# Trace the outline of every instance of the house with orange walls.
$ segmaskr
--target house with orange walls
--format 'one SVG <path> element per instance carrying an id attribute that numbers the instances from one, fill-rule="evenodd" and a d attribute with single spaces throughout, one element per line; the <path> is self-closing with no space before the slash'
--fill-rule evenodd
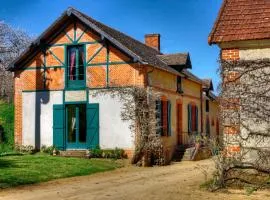
<path id="1" fill-rule="evenodd" d="M 121 32 L 99 22 L 73 8 L 69 8 L 25 50 L 25 52 L 10 65 L 9 70 L 14 72 L 15 134 L 15 144 L 20 145 L 31 145 L 38 149 L 43 145 L 54 146 L 60 150 L 84 150 L 94 148 L 99 145 L 101 149 L 122 148 L 131 156 L 134 150 L 134 136 L 129 128 L 130 122 L 122 121 L 120 116 L 123 103 L 118 98 L 113 98 L 109 95 L 97 96 L 93 94 L 99 90 L 109 90 L 116 87 L 149 87 L 158 92 L 162 98 L 159 103 L 162 120 L 162 130 L 160 134 L 167 156 L 170 160 L 177 145 L 188 146 L 192 135 L 205 133 L 204 105 L 206 98 L 211 93 L 211 89 L 204 95 L 204 81 L 191 73 L 192 64 L 189 53 L 163 54 L 160 50 L 160 34 L 145 34 L 145 44 Z M 216 124 L 217 112 L 212 117 Z M 211 134 L 215 135 L 215 128 L 211 128 Z M 216 101 L 214 94 L 209 101 Z M 216 110 L 217 104 L 213 104 Z"/>

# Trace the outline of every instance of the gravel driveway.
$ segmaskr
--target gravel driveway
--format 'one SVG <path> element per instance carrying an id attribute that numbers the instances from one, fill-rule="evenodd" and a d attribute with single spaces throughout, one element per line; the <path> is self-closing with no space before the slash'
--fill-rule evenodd
<path id="1" fill-rule="evenodd" d="M 216 199 L 220 200 L 224 199 L 229 200 L 270 199 L 269 192 L 257 192 L 248 197 L 243 191 L 232 191 L 224 193 L 210 193 L 199 188 L 200 184 L 204 182 L 205 176 L 202 172 L 201 168 L 205 169 L 210 175 L 213 170 L 213 164 L 211 160 L 203 160 L 205 161 L 191 162 L 186 161 L 178 163 L 175 163 L 169 166 L 148 168 L 142 168 L 130 166 L 113 171 L 87 176 L 62 179 L 57 180 L 35 185 L 19 187 L 0 191 L 0 199 L 13 200 L 89 200 L 93 199 L 97 200 L 101 199 L 104 200 L 108 199 L 127 200 L 139 199 L 150 200 L 154 199 L 169 200 L 177 199 L 178 200 L 200 200 L 207 199 L 211 200 Z"/>

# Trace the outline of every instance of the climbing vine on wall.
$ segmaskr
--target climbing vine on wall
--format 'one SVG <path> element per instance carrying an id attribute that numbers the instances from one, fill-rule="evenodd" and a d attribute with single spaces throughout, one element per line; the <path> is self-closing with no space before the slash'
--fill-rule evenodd
<path id="1" fill-rule="evenodd" d="M 219 187 L 227 184 L 236 183 L 252 184 L 258 186 L 266 186 L 269 180 L 270 166 L 270 78 L 270 60 L 265 59 L 263 60 L 255 60 L 249 61 L 245 60 L 235 61 L 220 61 L 220 74 L 222 79 L 222 83 L 220 87 L 220 119 L 223 131 L 223 145 L 221 153 L 215 158 L 217 171 L 215 182 Z"/>
<path id="2" fill-rule="evenodd" d="M 156 115 L 156 102 L 159 98 L 159 94 L 155 92 L 150 88 L 134 87 L 117 87 L 119 88 L 114 88 L 97 90 L 94 95 L 100 95 L 109 94 L 113 98 L 117 97 L 122 102 L 121 119 L 124 121 L 130 121 L 130 129 L 134 135 L 135 145 L 135 152 L 132 159 L 132 163 L 140 165 L 149 166 L 153 164 L 160 165 L 165 164 L 165 160 L 161 138 L 157 133 L 158 125 Z"/>

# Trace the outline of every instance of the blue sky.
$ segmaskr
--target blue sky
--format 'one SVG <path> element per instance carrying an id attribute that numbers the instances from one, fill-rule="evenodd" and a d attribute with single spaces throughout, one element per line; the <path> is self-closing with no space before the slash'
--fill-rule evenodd
<path id="1" fill-rule="evenodd" d="M 161 33 L 161 51 L 164 53 L 189 52 L 191 56 L 193 68 L 192 72 L 196 75 L 202 78 L 212 77 L 215 89 L 220 79 L 217 74 L 219 50 L 217 46 L 208 46 L 207 39 L 219 10 L 222 0 L 135 0 L 131 1 L 125 0 L 36 0 L 10 0 L 8 1 L 1 1 L 0 14 L 0 19 L 16 27 L 21 28 L 33 36 L 37 36 L 47 28 L 68 6 L 72 6 L 94 18 L 143 42 L 145 33 Z"/>

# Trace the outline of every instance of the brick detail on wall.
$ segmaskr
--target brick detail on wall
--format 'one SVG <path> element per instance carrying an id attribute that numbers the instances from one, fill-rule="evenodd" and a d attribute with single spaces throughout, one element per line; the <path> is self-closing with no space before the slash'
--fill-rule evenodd
<path id="1" fill-rule="evenodd" d="M 240 56 L 239 58 L 239 49 L 233 48 L 235 49 L 222 49 L 221 52 L 221 58 L 222 60 L 226 60 L 230 61 L 239 60 Z"/>
<path id="2" fill-rule="evenodd" d="M 35 67 L 39 67 L 44 65 L 44 57 L 43 53 L 38 53 L 35 57 L 31 59 L 32 60 L 27 63 L 26 67 L 30 67 L 34 68 Z"/>
<path id="3" fill-rule="evenodd" d="M 87 79 L 87 86 L 90 88 L 99 88 L 106 87 L 106 67 L 105 65 L 103 66 L 92 66 L 87 68 L 87 75 L 86 73 Z"/>
<path id="4" fill-rule="evenodd" d="M 235 71 L 232 71 L 224 73 L 223 84 L 231 83 L 238 84 L 240 83 L 240 73 Z"/>
<path id="5" fill-rule="evenodd" d="M 123 62 L 123 61 L 127 62 L 131 60 L 130 58 L 121 52 L 117 49 L 111 46 L 109 46 L 109 62 Z"/>
<path id="6" fill-rule="evenodd" d="M 135 83 L 135 70 L 132 66 L 123 64 L 119 64 L 121 65 L 111 65 L 109 68 L 109 82 L 110 86 L 121 86 L 134 85 Z"/>
<path id="7" fill-rule="evenodd" d="M 15 75 L 14 82 L 14 87 L 15 91 L 14 96 L 14 102 L 15 110 L 14 117 L 15 121 L 14 126 L 14 139 L 15 145 L 21 145 L 22 143 L 22 83 L 19 78 L 18 72 L 15 72 L 14 77 Z"/>
<path id="8" fill-rule="evenodd" d="M 160 51 L 160 34 L 146 34 L 145 37 L 145 43 L 146 45 L 155 49 L 159 51 Z"/>
<path id="9" fill-rule="evenodd" d="M 238 98 L 230 98 L 226 99 L 222 98 L 224 99 L 220 99 L 220 105 L 223 110 L 225 109 L 228 110 L 238 110 L 240 107 L 240 99 Z"/>
<path id="10" fill-rule="evenodd" d="M 33 70 L 17 71 L 16 76 L 17 82 L 20 82 L 21 86 L 21 90 L 37 90 L 44 89 L 44 85 L 43 76 L 44 78 L 43 74 L 44 74 L 43 70 L 37 69 L 39 70 Z"/>
<path id="11" fill-rule="evenodd" d="M 47 69 L 46 72 L 46 81 L 45 86 L 46 84 L 46 89 L 51 90 L 55 90 L 64 89 L 64 69 L 62 68 L 56 68 L 52 69 Z"/>
<path id="12" fill-rule="evenodd" d="M 238 125 L 226 125 L 227 126 L 224 126 L 223 132 L 224 134 L 233 135 L 241 133 L 240 132 L 240 126 Z"/>
<path id="13" fill-rule="evenodd" d="M 59 46 L 55 47 L 50 47 L 48 51 L 46 53 L 46 66 L 62 66 L 62 62 L 63 64 L 65 59 L 64 57 L 65 53 L 64 52 L 64 47 L 62 46 Z M 55 56 L 58 58 L 57 60 L 55 57 Z"/>
<path id="14" fill-rule="evenodd" d="M 237 154 L 238 156 L 241 150 L 241 147 L 238 145 L 228 145 L 227 147 L 226 145 L 225 151 L 225 155 L 228 157 L 235 157 Z"/>

